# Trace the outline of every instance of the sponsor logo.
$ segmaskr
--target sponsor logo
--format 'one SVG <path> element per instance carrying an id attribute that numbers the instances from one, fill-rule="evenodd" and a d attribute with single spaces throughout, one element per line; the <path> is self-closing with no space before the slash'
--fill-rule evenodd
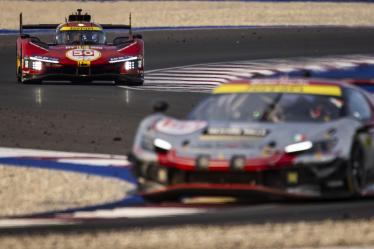
<path id="1" fill-rule="evenodd" d="M 62 31 L 100 31 L 103 29 L 99 27 L 63 27 L 59 30 Z"/>
<path id="2" fill-rule="evenodd" d="M 219 135 L 238 136 L 257 136 L 262 137 L 267 135 L 268 131 L 264 129 L 241 128 L 221 128 L 211 127 L 207 129 L 206 134 L 211 135 Z"/>
<path id="3" fill-rule="evenodd" d="M 174 119 L 166 118 L 156 123 L 155 128 L 157 131 L 168 134 L 176 135 L 180 135 L 189 134 L 197 131 L 205 127 L 206 127 L 207 123 L 204 121 L 179 121 Z"/>

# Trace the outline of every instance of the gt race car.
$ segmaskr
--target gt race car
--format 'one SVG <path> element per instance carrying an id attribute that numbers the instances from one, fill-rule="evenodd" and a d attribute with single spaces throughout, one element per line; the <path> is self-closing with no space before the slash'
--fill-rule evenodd
<path id="1" fill-rule="evenodd" d="M 213 94 L 201 102 L 183 121 L 167 116 L 162 112 L 154 113 L 142 121 L 138 129 L 130 157 L 134 164 L 134 171 L 137 177 L 141 194 L 149 198 L 177 198 L 181 196 L 221 196 L 281 198 L 289 197 L 308 198 L 350 197 L 365 194 L 365 190 L 373 180 L 374 158 L 374 118 L 373 113 L 374 107 L 370 94 L 358 87 L 341 82 L 313 79 L 255 79 L 225 84 L 214 89 Z M 158 104 L 159 109 L 166 107 Z"/>
<path id="2" fill-rule="evenodd" d="M 24 25 L 22 21 L 22 12 L 20 15 L 20 34 L 17 40 L 17 57 L 16 74 L 18 83 L 39 83 L 46 80 L 59 81 L 61 80 L 75 82 L 112 81 L 118 84 L 143 84 L 144 76 L 144 43 L 141 35 L 133 34 L 131 28 L 131 14 L 129 25 L 98 24 L 91 21 L 91 16 L 87 14 L 82 14 L 82 10 L 79 8 L 75 14 L 71 14 L 66 22 L 61 24 L 52 24 Z M 24 32 L 27 30 L 36 30 L 41 31 L 55 29 L 55 37 L 53 43 L 47 43 L 38 38 Z M 128 31 L 128 35 L 114 38 L 112 42 L 108 42 L 107 31 Z"/>

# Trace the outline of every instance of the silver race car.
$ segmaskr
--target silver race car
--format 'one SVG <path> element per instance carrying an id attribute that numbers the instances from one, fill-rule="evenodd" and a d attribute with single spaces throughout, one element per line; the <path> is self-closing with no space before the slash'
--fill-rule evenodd
<path id="1" fill-rule="evenodd" d="M 131 154 L 141 193 L 148 198 L 191 196 L 196 195 L 240 196 L 313 197 L 343 197 L 364 195 L 373 179 L 372 175 L 374 167 L 374 119 L 373 114 L 374 106 L 369 93 L 347 83 L 314 79 L 261 79 L 248 81 L 234 82 L 217 87 L 210 96 L 200 103 L 188 116 L 185 120 L 179 120 L 165 115 L 161 112 L 151 115 L 143 120 L 138 129 Z"/>

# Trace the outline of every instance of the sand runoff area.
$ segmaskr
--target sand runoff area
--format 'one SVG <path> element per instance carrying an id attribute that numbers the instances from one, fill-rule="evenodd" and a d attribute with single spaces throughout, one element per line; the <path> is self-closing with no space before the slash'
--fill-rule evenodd
<path id="1" fill-rule="evenodd" d="M 147 229 L 136 227 L 128 230 L 108 229 L 100 231 L 82 232 L 76 231 L 61 233 L 22 234 L 16 235 L 0 236 L 0 242 L 1 248 L 27 249 L 80 249 L 84 248 L 95 249 L 121 249 L 125 248 L 134 249 L 176 249 L 194 249 L 198 248 L 205 249 L 279 249 L 283 248 L 302 249 L 320 248 L 329 249 L 372 249 L 374 242 L 374 220 L 368 220 L 342 221 L 338 222 L 328 220 L 321 222 L 302 222 L 279 224 L 272 224 L 268 223 L 259 225 L 254 224 L 244 225 L 228 225 L 215 226 L 193 225 L 169 227 L 163 227 Z"/>
<path id="2" fill-rule="evenodd" d="M 19 12 L 24 12 L 24 23 L 61 23 L 67 15 L 79 8 L 92 14 L 95 22 L 103 23 L 128 24 L 128 13 L 132 13 L 134 27 L 185 26 L 208 25 L 218 26 L 223 25 L 334 25 L 367 26 L 374 25 L 374 4 L 362 3 L 295 2 L 291 3 L 285 2 L 276 3 L 266 2 L 209 2 L 187 1 L 129 1 L 105 2 L 51 1 L 0 1 L 0 29 L 17 29 Z"/>

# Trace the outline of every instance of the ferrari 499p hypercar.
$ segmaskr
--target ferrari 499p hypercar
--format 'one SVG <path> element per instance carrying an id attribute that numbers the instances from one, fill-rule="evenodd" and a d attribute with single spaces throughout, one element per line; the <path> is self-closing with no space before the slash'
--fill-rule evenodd
<path id="1" fill-rule="evenodd" d="M 162 195 L 181 196 L 197 195 L 242 196 L 272 195 L 280 197 L 345 197 L 362 195 L 373 180 L 374 158 L 374 127 L 373 104 L 370 94 L 358 87 L 346 83 L 314 79 L 260 79 L 256 80 L 235 82 L 219 86 L 182 121 L 158 112 L 144 119 L 139 126 L 131 154 L 140 189 L 144 196 L 155 197 Z"/>
<path id="2" fill-rule="evenodd" d="M 37 83 L 48 80 L 65 80 L 73 82 L 112 81 L 118 84 L 142 84 L 144 76 L 144 44 L 141 35 L 132 34 L 131 27 L 131 15 L 129 25 L 98 24 L 91 21 L 91 16 L 87 14 L 81 14 L 82 10 L 78 8 L 78 12 L 69 16 L 65 23 L 55 24 L 23 25 L 22 20 L 22 14 L 20 14 L 20 35 L 17 40 L 17 60 L 16 71 L 17 81 L 21 83 Z M 23 32 L 30 29 L 42 31 L 48 29 L 55 29 L 55 37 L 52 43 L 45 43 L 39 38 Z M 128 35 L 114 38 L 112 42 L 107 42 L 107 35 L 106 31 L 122 31 L 128 29 Z"/>

